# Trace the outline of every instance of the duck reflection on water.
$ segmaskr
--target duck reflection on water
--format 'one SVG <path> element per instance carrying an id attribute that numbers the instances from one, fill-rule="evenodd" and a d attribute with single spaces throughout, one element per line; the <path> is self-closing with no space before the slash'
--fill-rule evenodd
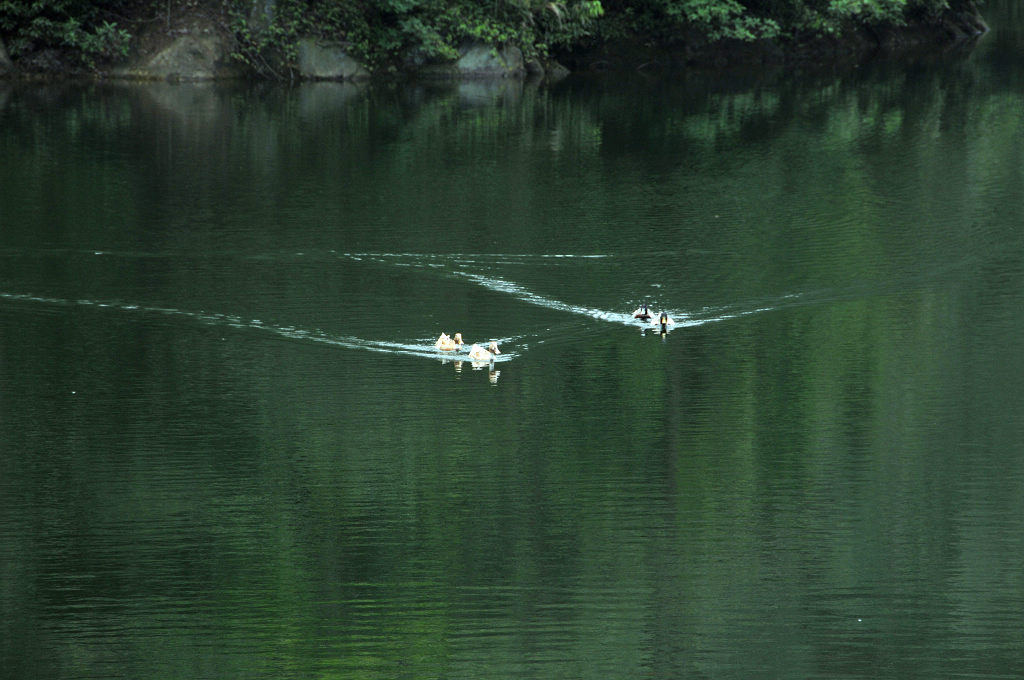
<path id="1" fill-rule="evenodd" d="M 488 369 L 488 379 L 491 384 L 496 384 L 502 372 L 494 368 L 493 362 L 487 361 L 471 360 L 469 363 L 473 371 L 478 371 Z M 446 357 L 440 359 L 442 365 L 452 363 L 454 371 L 459 377 L 463 373 L 463 365 L 467 362 L 466 361 L 457 359 L 453 360 Z"/>

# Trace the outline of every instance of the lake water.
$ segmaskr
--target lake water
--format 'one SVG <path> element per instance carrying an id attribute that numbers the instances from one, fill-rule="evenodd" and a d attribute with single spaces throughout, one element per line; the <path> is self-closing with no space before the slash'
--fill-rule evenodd
<path id="1" fill-rule="evenodd" d="M 985 12 L 995 29 L 971 51 L 910 64 L 874 64 L 844 73 L 573 78 L 550 88 L 515 85 L 0 85 L 0 589 L 0 675 L 4 678 L 1012 678 L 1024 676 L 1024 93 L 1020 7 L 990 1 Z M 439 354 L 431 345 L 441 331 L 501 344 L 492 365 Z M 666 335 L 629 318 L 643 300 L 677 321 Z"/>

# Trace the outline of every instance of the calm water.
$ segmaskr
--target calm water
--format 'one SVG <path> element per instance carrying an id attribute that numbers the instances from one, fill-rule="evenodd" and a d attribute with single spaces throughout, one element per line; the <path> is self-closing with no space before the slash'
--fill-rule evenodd
<path id="1" fill-rule="evenodd" d="M 992 1 L 986 13 L 997 28 L 968 55 L 805 77 L 577 79 L 550 89 L 472 84 L 459 87 L 0 86 L 0 600 L 0 675 L 4 678 L 1010 678 L 1024 676 L 1024 75 L 1018 30 L 1024 11 Z M 441 358 L 431 345 L 441 331 L 502 343 L 494 366 Z M 678 321 L 667 337 L 632 322 L 627 313 L 645 299 Z"/>

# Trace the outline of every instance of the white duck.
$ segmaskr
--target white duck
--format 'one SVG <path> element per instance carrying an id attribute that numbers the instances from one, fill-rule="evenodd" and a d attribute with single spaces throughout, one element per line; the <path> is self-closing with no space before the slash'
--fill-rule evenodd
<path id="1" fill-rule="evenodd" d="M 460 332 L 456 332 L 453 338 L 443 332 L 435 343 L 435 347 L 439 350 L 444 351 L 454 351 L 461 348 L 464 343 Z"/>
<path id="2" fill-rule="evenodd" d="M 495 355 L 500 354 L 496 341 L 491 341 L 487 349 L 482 347 L 478 344 L 474 344 L 469 351 L 469 358 L 479 361 L 492 361 Z"/>
<path id="3" fill-rule="evenodd" d="M 659 326 L 664 330 L 669 326 L 675 324 L 674 320 L 670 318 L 666 312 L 662 311 L 657 317 L 652 315 L 650 320 L 652 325 Z"/>

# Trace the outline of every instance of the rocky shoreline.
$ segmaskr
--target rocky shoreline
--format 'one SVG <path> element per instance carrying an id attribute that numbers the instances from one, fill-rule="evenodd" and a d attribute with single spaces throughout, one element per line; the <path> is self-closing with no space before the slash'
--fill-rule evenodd
<path id="1" fill-rule="evenodd" d="M 764 65 L 836 64 L 858 62 L 878 56 L 892 57 L 914 52 L 934 52 L 968 44 L 989 29 L 977 9 L 957 12 L 949 11 L 927 23 L 882 29 L 859 27 L 846 31 L 842 39 L 816 36 L 785 43 L 762 41 L 753 43 L 724 40 L 710 43 L 699 34 L 681 36 L 670 44 L 651 45 L 638 38 L 559 54 L 545 62 L 524 60 L 521 50 L 513 46 L 496 49 L 484 44 L 464 44 L 456 61 L 446 64 L 411 65 L 399 74 L 405 77 L 455 80 L 535 77 L 557 79 L 574 72 L 670 70 L 696 68 L 754 67 Z M 86 71 L 66 55 L 50 50 L 15 61 L 9 57 L 0 36 L 0 78 L 40 80 L 76 78 L 151 81 L 202 81 L 253 78 L 254 72 L 233 59 L 234 38 L 215 17 L 199 14 L 181 16 L 163 26 L 145 26 L 137 33 L 127 58 Z M 342 45 L 326 43 L 311 37 L 300 39 L 290 77 L 302 80 L 360 81 L 379 77 L 349 55 Z"/>

